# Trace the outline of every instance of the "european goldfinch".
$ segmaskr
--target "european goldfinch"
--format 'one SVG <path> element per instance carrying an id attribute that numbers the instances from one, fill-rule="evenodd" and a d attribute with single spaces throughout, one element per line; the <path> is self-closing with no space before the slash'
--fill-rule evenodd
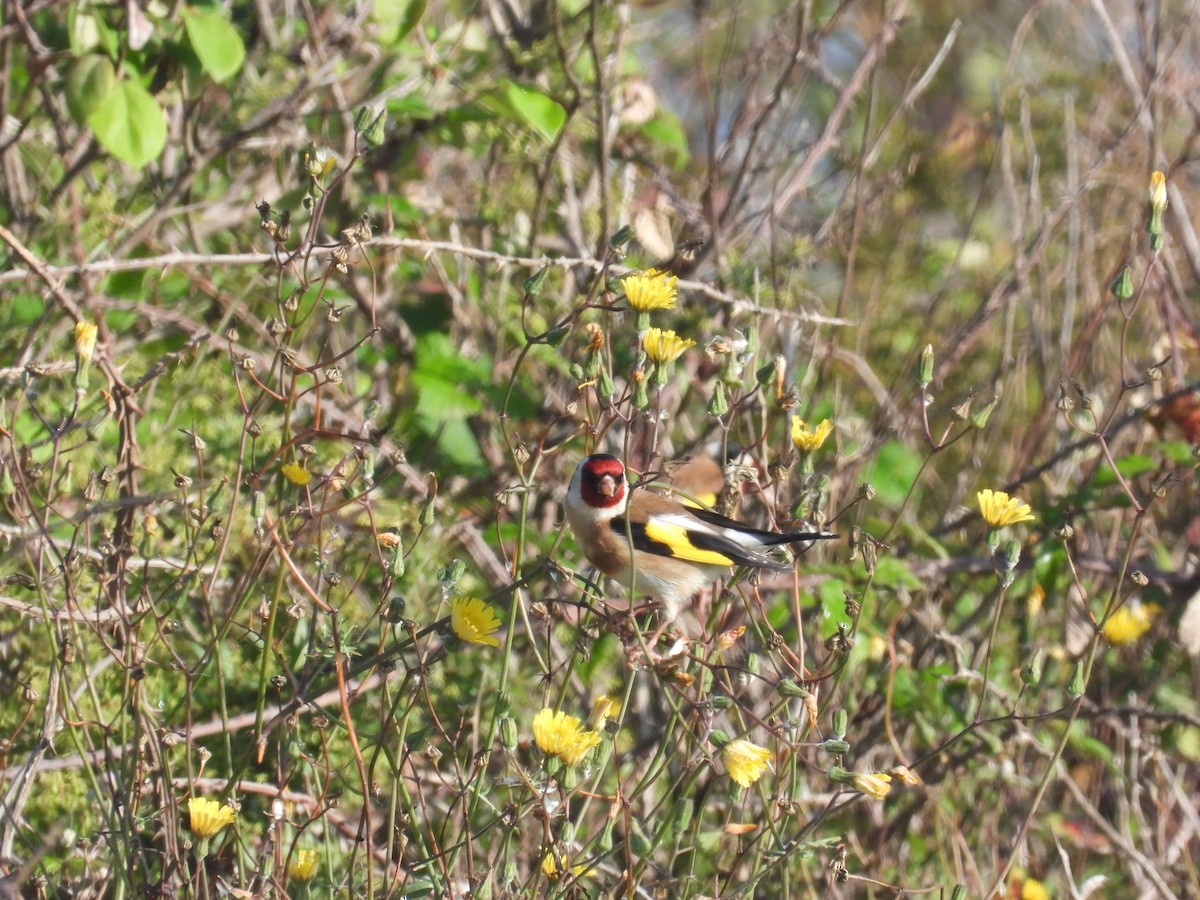
<path id="1" fill-rule="evenodd" d="M 655 597 L 664 604 L 667 620 L 673 620 L 697 593 L 737 565 L 786 571 L 790 566 L 761 552 L 768 547 L 837 537 L 828 532 L 775 532 L 753 528 L 708 510 L 682 504 L 662 495 L 644 490 L 630 492 L 623 463 L 615 456 L 599 454 L 586 457 L 579 465 L 571 481 L 565 504 L 566 518 L 575 537 L 586 556 L 601 572 L 628 588 Z"/>

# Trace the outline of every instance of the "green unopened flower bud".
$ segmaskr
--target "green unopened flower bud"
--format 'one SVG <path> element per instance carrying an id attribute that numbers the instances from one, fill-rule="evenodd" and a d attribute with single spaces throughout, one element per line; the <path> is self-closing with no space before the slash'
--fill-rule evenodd
<path id="1" fill-rule="evenodd" d="M 1082 660 L 1075 662 L 1072 679 L 1067 689 L 1068 695 L 1073 699 L 1080 697 L 1086 692 L 1086 683 L 1084 669 Z"/>
<path id="2" fill-rule="evenodd" d="M 597 847 L 602 852 L 606 852 L 612 849 L 614 843 L 613 836 L 614 821 L 610 819 L 606 823 L 597 841 Z"/>
<path id="3" fill-rule="evenodd" d="M 708 702 L 712 709 L 717 710 L 727 710 L 733 707 L 733 699 L 726 695 L 719 694 L 710 697 Z"/>
<path id="4" fill-rule="evenodd" d="M 613 752 L 614 746 L 612 741 L 604 741 L 593 750 L 590 758 L 589 771 L 593 773 L 604 769 L 611 757 Z"/>
<path id="5" fill-rule="evenodd" d="M 1021 550 L 1021 546 L 1019 542 L 1015 540 L 1010 540 L 1005 543 L 1004 552 L 1003 564 L 1006 570 L 1013 571 L 1016 567 L 1020 559 Z"/>
<path id="6" fill-rule="evenodd" d="M 260 521 L 265 517 L 266 503 L 265 491 L 253 491 L 252 504 L 252 516 L 256 521 Z"/>
<path id="7" fill-rule="evenodd" d="M 967 890 L 965 885 L 957 884 L 954 888 L 951 895 L 950 900 L 966 900 L 967 896 Z"/>
<path id="8" fill-rule="evenodd" d="M 684 798 L 675 804 L 673 822 L 676 834 L 682 834 L 690 825 L 693 817 L 694 807 L 694 801 L 690 798 Z"/>
<path id="9" fill-rule="evenodd" d="M 775 376 L 775 364 L 773 360 L 756 370 L 755 377 L 756 381 L 759 385 L 764 387 L 773 384 Z"/>
<path id="10" fill-rule="evenodd" d="M 366 128 L 359 131 L 363 141 L 368 147 L 377 147 L 383 144 L 386 138 L 386 127 L 388 115 L 387 109 L 383 108 L 374 118 Z"/>
<path id="11" fill-rule="evenodd" d="M 651 856 L 654 850 L 654 847 L 645 834 L 640 818 L 635 817 L 631 819 L 632 828 L 632 832 L 629 843 L 631 850 L 635 858 L 643 858 Z"/>
<path id="12" fill-rule="evenodd" d="M 355 130 L 360 131 L 367 129 L 377 114 L 377 112 L 372 106 L 364 105 L 360 107 L 355 116 L 354 125 Z"/>
<path id="13" fill-rule="evenodd" d="M 926 388 L 930 385 L 933 379 L 934 367 L 934 352 L 931 344 L 926 344 L 920 355 L 918 371 L 918 380 L 921 387 Z"/>
<path id="14" fill-rule="evenodd" d="M 419 524 L 423 527 L 428 527 L 434 524 L 436 512 L 437 484 L 435 476 L 429 475 L 429 482 L 430 486 L 427 498 L 423 504 L 418 519 Z"/>
<path id="15" fill-rule="evenodd" d="M 727 392 L 725 386 L 722 382 L 718 381 L 714 386 L 714 392 L 708 406 L 708 411 L 712 416 L 721 417 L 727 414 L 729 410 L 729 406 Z"/>
<path id="16" fill-rule="evenodd" d="M 840 766 L 832 766 L 826 772 L 827 776 L 836 783 L 849 783 L 852 773 Z"/>
<path id="17" fill-rule="evenodd" d="M 649 401 L 647 381 L 644 370 L 640 367 L 634 371 L 633 376 L 635 385 L 634 390 L 633 404 L 636 409 L 641 410 L 649 409 Z"/>
<path id="18" fill-rule="evenodd" d="M 391 555 L 388 561 L 387 572 L 393 578 L 399 578 L 403 576 L 405 571 L 405 562 L 402 542 L 397 534 L 394 543 L 391 547 Z"/>
<path id="19" fill-rule="evenodd" d="M 756 653 L 751 652 L 747 656 L 745 662 L 746 669 L 751 675 L 756 676 L 760 673 L 761 665 L 761 657 Z"/>
<path id="20" fill-rule="evenodd" d="M 832 718 L 832 732 L 835 738 L 839 739 L 843 739 L 846 735 L 848 724 L 848 712 L 843 708 L 839 708 L 833 711 Z"/>
<path id="21" fill-rule="evenodd" d="M 850 745 L 847 741 L 838 739 L 826 739 L 821 746 L 826 752 L 837 755 L 843 755 L 849 751 Z"/>
<path id="22" fill-rule="evenodd" d="M 1111 284 L 1110 289 L 1113 295 L 1119 300 L 1124 301 L 1132 298 L 1134 289 L 1131 274 L 1130 266 L 1126 265 L 1122 268 L 1116 279 Z"/>
<path id="23" fill-rule="evenodd" d="M 465 562 L 461 559 L 455 558 L 438 572 L 438 581 L 443 590 L 449 590 L 455 587 L 464 575 L 467 567 Z"/>
<path id="24" fill-rule="evenodd" d="M 509 886 L 516 885 L 519 875 L 516 861 L 511 859 L 506 859 L 501 866 L 500 880 L 503 885 Z"/>
<path id="25" fill-rule="evenodd" d="M 606 399 L 611 398 L 615 392 L 615 385 L 607 368 L 605 368 L 599 374 L 597 387 L 599 396 Z"/>
<path id="26" fill-rule="evenodd" d="M 535 297 L 542 293 L 550 266 L 544 266 L 525 280 L 523 286 L 525 294 L 530 297 Z"/>
<path id="27" fill-rule="evenodd" d="M 514 751 L 518 745 L 518 732 L 517 725 L 513 718 L 509 716 L 503 716 L 500 722 L 500 736 L 501 744 L 505 750 Z"/>
<path id="28" fill-rule="evenodd" d="M 1043 675 L 1045 654 L 1041 648 L 1036 648 L 1030 656 L 1028 662 L 1021 668 L 1021 678 L 1025 685 L 1032 687 L 1039 684 Z"/>
<path id="29" fill-rule="evenodd" d="M 7 464 L 0 464 L 0 496 L 11 496 L 15 491 L 15 485 L 11 473 Z"/>
<path id="30" fill-rule="evenodd" d="M 793 680 L 789 678 L 782 678 L 776 687 L 780 695 L 789 698 L 805 698 L 810 696 L 810 692 Z"/>
<path id="31" fill-rule="evenodd" d="M 709 735 L 709 742 L 718 750 L 722 749 L 729 744 L 732 740 L 728 733 L 721 729 L 713 729 Z"/>
<path id="32" fill-rule="evenodd" d="M 633 239 L 635 233 L 632 225 L 626 224 L 617 230 L 610 238 L 609 243 L 610 247 L 617 249 L 622 248 Z"/>
<path id="33" fill-rule="evenodd" d="M 999 399 L 999 395 L 995 395 L 984 406 L 977 410 L 971 415 L 970 420 L 973 427 L 977 429 L 981 429 L 985 427 L 992 413 L 998 404 Z"/>

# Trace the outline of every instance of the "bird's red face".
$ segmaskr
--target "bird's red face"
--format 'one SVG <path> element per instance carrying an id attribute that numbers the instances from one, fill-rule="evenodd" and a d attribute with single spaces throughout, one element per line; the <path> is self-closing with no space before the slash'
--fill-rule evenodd
<path id="1" fill-rule="evenodd" d="M 580 465 L 579 472 L 580 496 L 591 507 L 601 509 L 613 508 L 623 503 L 625 499 L 626 488 L 623 463 L 612 455 L 598 454 L 587 457 Z"/>

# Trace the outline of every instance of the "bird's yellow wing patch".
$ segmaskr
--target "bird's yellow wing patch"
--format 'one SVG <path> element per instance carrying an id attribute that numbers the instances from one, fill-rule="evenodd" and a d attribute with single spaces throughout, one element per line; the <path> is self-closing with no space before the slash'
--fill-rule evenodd
<path id="1" fill-rule="evenodd" d="M 735 563 L 733 559 L 720 552 L 696 546 L 692 541 L 687 529 L 677 524 L 656 520 L 652 520 L 643 527 L 646 537 L 653 541 L 668 547 L 673 558 L 704 564 L 722 566 L 733 566 Z"/>

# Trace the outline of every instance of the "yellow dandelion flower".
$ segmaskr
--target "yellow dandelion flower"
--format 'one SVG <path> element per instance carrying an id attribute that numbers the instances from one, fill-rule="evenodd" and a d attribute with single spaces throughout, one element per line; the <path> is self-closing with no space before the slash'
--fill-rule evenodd
<path id="1" fill-rule="evenodd" d="M 621 707 L 620 701 L 608 695 L 602 695 L 594 702 L 589 724 L 592 728 L 598 731 L 603 730 L 610 719 L 618 715 Z"/>
<path id="2" fill-rule="evenodd" d="M 853 773 L 848 782 L 854 789 L 874 799 L 883 799 L 890 791 L 891 775 L 884 773 Z"/>
<path id="3" fill-rule="evenodd" d="M 1021 900 L 1050 900 L 1051 895 L 1041 882 L 1035 879 L 1029 878 L 1024 881 L 1021 892 Z"/>
<path id="4" fill-rule="evenodd" d="M 684 352 L 695 345 L 695 341 L 679 337 L 673 330 L 664 330 L 657 328 L 649 328 L 643 338 L 642 345 L 649 359 L 660 366 L 672 363 Z"/>
<path id="5" fill-rule="evenodd" d="M 233 823 L 236 818 L 236 812 L 229 806 L 221 804 L 217 801 L 205 798 L 191 797 L 188 801 L 189 822 L 190 830 L 199 838 L 211 838 L 224 827 Z"/>
<path id="6" fill-rule="evenodd" d="M 833 425 L 829 419 L 823 419 L 815 428 L 811 428 L 798 416 L 793 416 L 791 435 L 792 441 L 797 450 L 806 453 L 810 453 L 819 449 L 833 430 Z"/>
<path id="7" fill-rule="evenodd" d="M 1030 507 L 1018 499 L 1003 492 L 986 489 L 977 493 L 981 514 L 990 527 L 997 528 L 1035 519 Z"/>
<path id="8" fill-rule="evenodd" d="M 289 463 L 281 466 L 281 472 L 290 483 L 297 486 L 306 486 L 312 481 L 312 473 L 299 464 L 293 463 Z"/>
<path id="9" fill-rule="evenodd" d="M 1151 175 L 1149 194 L 1152 212 L 1160 216 L 1167 206 L 1168 201 L 1166 181 L 1164 173 L 1156 170 Z"/>
<path id="10" fill-rule="evenodd" d="M 544 856 L 541 865 L 542 871 L 550 881 L 559 881 L 568 870 L 565 856 L 551 851 Z M 584 872 L 584 865 L 579 864 L 569 867 L 570 874 L 575 877 L 581 876 Z"/>
<path id="11" fill-rule="evenodd" d="M 535 741 L 544 754 L 556 757 L 569 766 L 575 765 L 593 748 L 601 743 L 601 736 L 598 732 L 584 729 L 579 719 L 566 713 L 548 708 L 544 708 L 534 717 L 533 726 Z"/>
<path id="12" fill-rule="evenodd" d="M 85 321 L 80 321 L 75 326 L 74 332 L 75 352 L 77 358 L 81 364 L 87 364 L 92 359 L 97 341 L 98 328 L 95 324 Z"/>
<path id="13" fill-rule="evenodd" d="M 456 597 L 451 602 L 451 627 L 455 634 L 464 642 L 498 647 L 501 642 L 493 635 L 501 627 L 501 621 L 491 606 L 476 597 Z"/>
<path id="14" fill-rule="evenodd" d="M 741 787 L 747 788 L 760 778 L 770 766 L 771 752 L 765 748 L 743 739 L 730 741 L 721 751 L 722 759 L 732 780 Z"/>
<path id="15" fill-rule="evenodd" d="M 632 273 L 621 279 L 621 284 L 631 309 L 643 313 L 654 310 L 675 308 L 677 297 L 676 289 L 677 277 L 666 273 L 661 273 L 654 269 L 649 269 L 641 273 Z"/>
<path id="16" fill-rule="evenodd" d="M 288 868 L 288 874 L 291 879 L 302 882 L 306 882 L 312 879 L 316 873 L 318 865 L 318 853 L 312 849 L 299 849 Z"/>
<path id="17" fill-rule="evenodd" d="M 1159 609 L 1157 604 L 1142 604 L 1140 600 L 1134 599 L 1114 612 L 1105 623 L 1102 630 L 1103 635 L 1110 644 L 1121 645 L 1135 642 L 1148 631 Z"/>

